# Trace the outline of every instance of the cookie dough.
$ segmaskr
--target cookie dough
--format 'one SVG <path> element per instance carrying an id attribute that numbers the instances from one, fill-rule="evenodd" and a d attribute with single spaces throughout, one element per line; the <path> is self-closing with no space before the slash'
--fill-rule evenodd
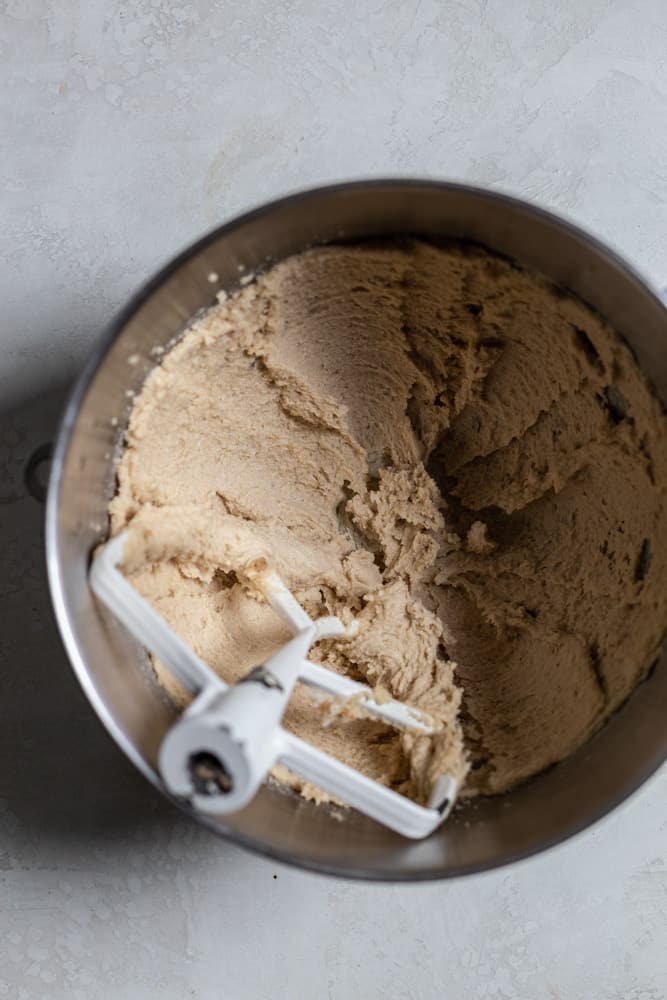
<path id="1" fill-rule="evenodd" d="M 624 343 L 585 305 L 539 278 L 479 249 L 396 242 L 315 249 L 284 261 L 199 316 L 148 378 L 131 414 L 111 515 L 113 532 L 131 528 L 124 572 L 195 650 L 230 682 L 244 674 L 288 638 L 283 626 L 251 587 L 254 560 L 269 558 L 311 615 L 356 616 L 361 626 L 352 639 L 321 642 L 312 655 L 322 663 L 425 709 L 438 723 L 435 737 L 403 733 L 352 713 L 329 716 L 325 727 L 307 692 L 298 688 L 285 721 L 295 732 L 387 784 L 424 802 L 434 775 L 444 770 L 466 780 L 467 794 L 503 792 L 572 752 L 623 702 L 657 657 L 667 623 L 667 420 Z M 159 676 L 176 699 L 183 695 L 157 663 Z M 318 791 L 283 774 L 307 796 Z"/>

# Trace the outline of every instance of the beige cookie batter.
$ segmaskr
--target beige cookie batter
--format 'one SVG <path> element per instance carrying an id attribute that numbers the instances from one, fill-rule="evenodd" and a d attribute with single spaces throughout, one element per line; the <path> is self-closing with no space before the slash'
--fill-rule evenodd
<path id="1" fill-rule="evenodd" d="M 111 511 L 113 532 L 131 524 L 125 572 L 195 650 L 228 680 L 235 680 L 288 638 L 275 615 L 252 590 L 252 566 L 269 557 L 309 612 L 359 618 L 356 637 L 319 643 L 314 658 L 427 710 L 440 726 L 435 737 L 401 734 L 379 722 L 343 714 L 324 729 L 307 693 L 298 689 L 286 721 L 296 732 L 373 776 L 423 801 L 433 776 L 443 770 L 467 778 L 467 792 L 500 792 L 573 752 L 619 706 L 655 660 L 667 623 L 667 422 L 625 345 L 584 305 L 507 262 L 482 252 L 406 241 L 360 247 L 317 249 L 285 261 L 200 317 L 149 377 L 132 413 Z M 159 673 L 174 695 L 179 695 L 163 670 Z"/>

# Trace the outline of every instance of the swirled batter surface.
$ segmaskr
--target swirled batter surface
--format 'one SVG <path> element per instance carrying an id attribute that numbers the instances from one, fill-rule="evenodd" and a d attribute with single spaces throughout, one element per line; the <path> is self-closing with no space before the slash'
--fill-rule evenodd
<path id="1" fill-rule="evenodd" d="M 504 791 L 572 752 L 621 704 L 657 657 L 667 622 L 667 421 L 625 344 L 584 304 L 525 271 L 480 250 L 398 241 L 384 244 L 316 249 L 282 262 L 199 317 L 150 376 L 134 407 L 118 472 L 119 488 L 111 507 L 113 532 L 131 526 L 125 568 L 137 586 L 191 645 L 229 681 L 238 678 L 287 639 L 284 628 L 247 582 L 244 567 L 267 554 L 311 615 L 357 616 L 361 626 L 354 639 L 322 642 L 312 655 L 327 665 L 425 709 L 438 723 L 435 737 L 404 734 L 351 712 L 330 716 L 326 727 L 306 692 L 297 690 L 286 721 L 296 732 L 383 782 L 423 801 L 434 775 L 444 770 L 465 779 L 468 793 Z M 175 697 L 180 695 L 158 663 L 158 672 Z M 289 777 L 306 795 L 318 794 Z"/>

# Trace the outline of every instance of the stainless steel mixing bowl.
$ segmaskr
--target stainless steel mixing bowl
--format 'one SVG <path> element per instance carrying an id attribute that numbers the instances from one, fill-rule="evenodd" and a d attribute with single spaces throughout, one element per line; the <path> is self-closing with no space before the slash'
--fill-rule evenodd
<path id="1" fill-rule="evenodd" d="M 473 240 L 539 271 L 576 293 L 604 315 L 627 339 L 663 401 L 667 402 L 667 314 L 661 301 L 634 272 L 613 253 L 581 231 L 551 215 L 507 197 L 459 185 L 401 180 L 345 184 L 298 194 L 253 211 L 214 231 L 175 259 L 139 291 L 103 336 L 68 402 L 55 451 L 47 508 L 47 547 L 49 579 L 58 622 L 75 671 L 95 710 L 126 755 L 163 792 L 156 766 L 158 745 L 175 712 L 149 674 L 145 655 L 94 601 L 86 581 L 91 550 L 107 531 L 106 507 L 114 488 L 114 458 L 135 392 L 154 363 L 158 349 L 177 337 L 196 311 L 212 303 L 216 289 L 237 286 L 240 276 L 315 244 L 395 234 Z M 667 756 L 667 656 L 665 650 L 658 665 L 604 728 L 572 757 L 505 796 L 478 800 L 457 811 L 438 832 L 422 843 L 408 842 L 354 812 L 341 823 L 323 809 L 268 785 L 242 813 L 222 820 L 196 817 L 215 832 L 275 858 L 320 871 L 371 879 L 412 880 L 440 878 L 488 869 L 541 850 L 588 826 L 636 790 Z"/>

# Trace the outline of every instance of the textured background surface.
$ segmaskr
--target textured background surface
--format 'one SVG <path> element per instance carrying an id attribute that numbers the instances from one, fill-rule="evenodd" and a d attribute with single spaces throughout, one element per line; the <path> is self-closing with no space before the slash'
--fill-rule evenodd
<path id="1" fill-rule="evenodd" d="M 363 175 L 418 174 L 464 179 L 516 193 L 563 212 L 614 245 L 661 285 L 667 281 L 667 37 L 663 0 L 503 0 L 331 2 L 119 0 L 7 0 L 0 4 L 0 302 L 0 543 L 0 663 L 0 998 L 255 1000 L 301 997 L 478 1000 L 663 1000 L 667 995 L 667 776 L 665 770 L 613 816 L 575 841 L 515 868 L 450 884 L 410 887 L 362 886 L 279 869 L 209 837 L 173 814 L 129 767 L 102 732 L 72 678 L 53 632 L 43 578 L 39 506 L 22 488 L 21 466 L 34 445 L 49 437 L 62 398 L 53 390 L 75 372 L 103 323 L 147 274 L 187 242 L 231 213 L 302 185 Z"/>

